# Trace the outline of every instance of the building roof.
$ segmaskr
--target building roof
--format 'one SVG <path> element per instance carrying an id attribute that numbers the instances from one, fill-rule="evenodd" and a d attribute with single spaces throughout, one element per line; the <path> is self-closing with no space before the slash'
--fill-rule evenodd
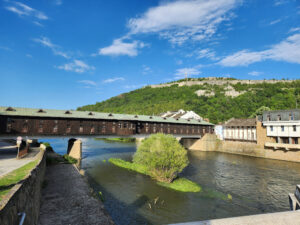
<path id="1" fill-rule="evenodd" d="M 189 120 L 185 119 L 165 118 L 158 116 L 137 115 L 125 114 L 104 113 L 98 112 L 83 111 L 67 110 L 40 109 L 27 108 L 11 107 L 0 107 L 0 115 L 13 116 L 43 117 L 67 118 L 90 119 L 97 119 L 116 120 L 139 121 L 149 122 L 166 123 L 186 124 L 197 125 L 214 125 L 205 121 L 190 119 Z"/>
<path id="2" fill-rule="evenodd" d="M 233 118 L 231 119 L 225 123 L 225 126 L 237 126 L 241 127 L 244 126 L 249 127 L 256 126 L 256 118 L 252 118 L 242 119 L 241 118 L 239 119 Z"/>
<path id="3" fill-rule="evenodd" d="M 193 111 L 186 111 L 182 109 L 181 109 L 177 111 L 169 111 L 159 114 L 159 116 L 164 117 L 179 119 L 181 118 L 182 119 L 193 119 L 198 120 L 198 119 L 202 120 L 204 119 Z"/>
<path id="4" fill-rule="evenodd" d="M 278 117 L 280 114 L 281 120 L 282 121 L 288 121 L 292 119 L 293 120 L 300 120 L 300 109 L 291 109 L 289 110 L 282 110 L 264 111 L 263 114 L 263 121 L 278 121 Z"/>

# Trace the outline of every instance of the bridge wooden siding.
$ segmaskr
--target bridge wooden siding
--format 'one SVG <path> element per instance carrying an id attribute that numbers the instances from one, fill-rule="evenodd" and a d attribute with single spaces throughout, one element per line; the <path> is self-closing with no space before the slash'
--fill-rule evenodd
<path id="1" fill-rule="evenodd" d="M 134 115 L 103 113 L 56 110 L 30 109 L 26 108 L 0 107 L 0 136 L 58 136 L 89 135 L 99 136 L 104 135 L 131 136 L 131 135 L 159 133 L 182 135 L 194 135 L 203 136 L 204 134 L 213 132 L 213 125 L 205 121 L 191 120 L 168 118 L 163 118 L 155 116 Z"/>

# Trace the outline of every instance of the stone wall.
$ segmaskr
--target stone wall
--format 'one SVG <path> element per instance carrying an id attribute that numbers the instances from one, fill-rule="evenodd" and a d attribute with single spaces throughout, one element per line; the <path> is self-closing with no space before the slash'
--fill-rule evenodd
<path id="1" fill-rule="evenodd" d="M 217 139 L 216 135 L 212 134 L 207 134 L 201 139 L 195 142 L 189 149 L 196 151 L 212 151 L 244 155 L 263 158 L 280 160 L 296 162 L 300 162 L 300 151 L 293 151 L 291 150 L 287 151 L 280 149 L 276 150 L 264 148 L 264 142 L 273 142 L 273 140 L 265 135 L 264 127 L 258 124 L 257 129 L 258 134 L 258 138 L 257 143 L 244 142 L 236 141 L 221 141 Z"/>
<path id="2" fill-rule="evenodd" d="M 10 192 L 0 203 L 0 225 L 12 225 L 19 224 L 20 218 L 17 213 L 26 212 L 26 217 L 23 225 L 36 225 L 38 222 L 39 212 L 40 208 L 41 192 L 42 185 L 46 168 L 46 164 L 44 151 L 41 151 L 37 157 L 39 162 L 36 168 L 32 170 L 30 174 L 21 182 L 13 187 Z"/>

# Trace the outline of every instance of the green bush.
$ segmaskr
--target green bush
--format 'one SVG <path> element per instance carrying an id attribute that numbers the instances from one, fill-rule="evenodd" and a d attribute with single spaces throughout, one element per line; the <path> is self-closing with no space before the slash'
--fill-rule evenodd
<path id="1" fill-rule="evenodd" d="M 151 136 L 142 142 L 133 157 L 133 163 L 139 164 L 147 166 L 150 175 L 157 180 L 162 182 L 166 182 L 170 183 L 188 164 L 188 159 L 186 151 L 174 137 L 170 135 L 166 135 L 158 133 Z"/>

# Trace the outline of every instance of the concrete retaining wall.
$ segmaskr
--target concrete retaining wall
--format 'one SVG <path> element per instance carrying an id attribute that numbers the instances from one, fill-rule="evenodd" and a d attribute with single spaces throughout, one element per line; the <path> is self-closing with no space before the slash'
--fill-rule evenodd
<path id="1" fill-rule="evenodd" d="M 45 152 L 42 150 L 36 158 L 40 160 L 36 168 L 32 170 L 30 174 L 20 183 L 16 185 L 12 188 L 10 192 L 0 203 L 0 225 L 12 225 L 19 224 L 20 218 L 18 217 L 18 213 L 25 212 L 26 216 L 24 223 L 24 225 L 36 225 L 38 222 L 39 213 L 40 209 L 41 191 L 43 181 L 46 168 Z"/>
<path id="2" fill-rule="evenodd" d="M 268 149 L 264 148 L 264 140 L 260 140 L 256 143 L 245 142 L 233 141 L 221 141 L 217 139 L 216 135 L 212 134 L 207 134 L 202 138 L 195 142 L 189 149 L 197 151 L 214 151 L 227 153 L 244 155 L 264 158 L 282 160 L 296 162 L 300 162 L 300 151 L 290 151 L 292 150 L 287 151 L 279 149 L 278 150 Z"/>

